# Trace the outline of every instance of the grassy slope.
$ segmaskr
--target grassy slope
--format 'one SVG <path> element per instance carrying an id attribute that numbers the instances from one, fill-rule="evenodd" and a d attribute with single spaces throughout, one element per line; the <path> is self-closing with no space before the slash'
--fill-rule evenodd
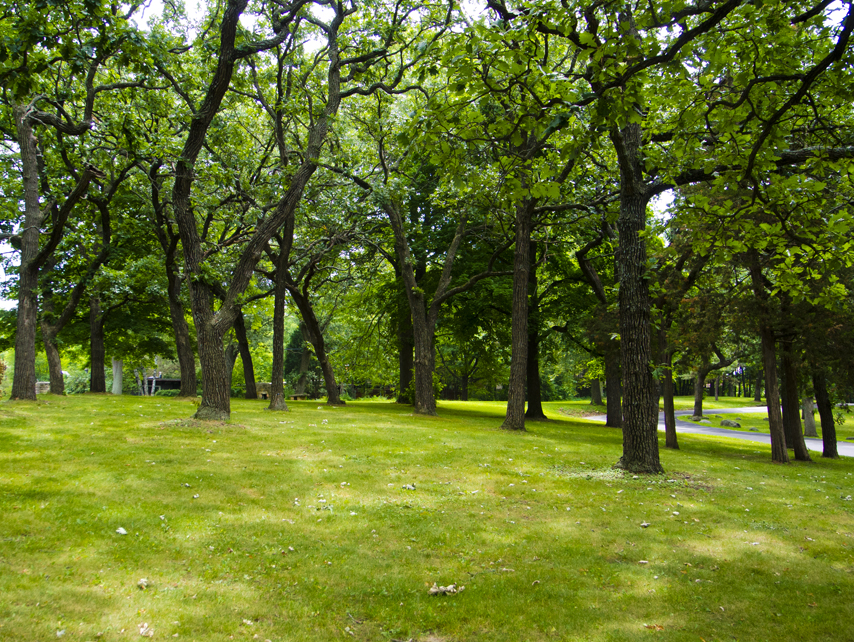
<path id="1" fill-rule="evenodd" d="M 184 420 L 194 411 L 190 401 L 80 396 L 0 405 L 0 640 L 48 640 L 64 629 L 66 641 L 139 639 L 138 624 L 149 623 L 156 638 L 296 640 L 648 640 L 821 640 L 854 638 L 854 502 L 843 499 L 854 490 L 854 461 L 845 460 L 774 466 L 766 446 L 682 435 L 680 451 L 662 451 L 666 477 L 625 477 L 609 468 L 620 454 L 620 432 L 559 416 L 556 403 L 546 406 L 555 421 L 530 425 L 526 434 L 500 432 L 501 404 L 444 403 L 437 418 L 412 417 L 409 407 L 368 402 L 334 410 L 309 402 L 294 403 L 289 414 L 270 414 L 261 402 L 235 401 L 232 423 L 207 425 Z M 433 582 L 467 586 L 459 596 L 430 597 L 426 591 Z M 147 591 L 136 586 L 143 576 L 151 582 Z"/>

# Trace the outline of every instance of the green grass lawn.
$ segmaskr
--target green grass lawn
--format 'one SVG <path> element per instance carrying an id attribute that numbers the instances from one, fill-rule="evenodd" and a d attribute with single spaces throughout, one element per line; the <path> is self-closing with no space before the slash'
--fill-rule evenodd
<path id="1" fill-rule="evenodd" d="M 230 424 L 191 422 L 192 401 L 90 395 L 0 404 L 0 640 L 133 640 L 152 629 L 154 640 L 410 640 L 438 642 L 496 640 L 846 640 L 854 638 L 854 467 L 852 459 L 774 466 L 764 445 L 680 434 L 680 451 L 662 451 L 665 476 L 627 476 L 610 468 L 621 453 L 621 432 L 564 416 L 559 403 L 546 404 L 551 421 L 531 424 L 527 433 L 500 432 L 501 403 L 440 403 L 440 417 L 416 417 L 408 406 L 365 402 L 334 409 L 311 402 L 293 403 L 291 413 L 269 413 L 264 402 L 235 401 Z M 465 585 L 462 593 L 436 597 L 427 593 L 433 583 Z"/>

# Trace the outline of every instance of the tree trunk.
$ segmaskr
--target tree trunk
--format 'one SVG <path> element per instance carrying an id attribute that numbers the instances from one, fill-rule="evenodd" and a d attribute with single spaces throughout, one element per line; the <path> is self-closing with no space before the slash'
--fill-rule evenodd
<path id="1" fill-rule="evenodd" d="M 90 336 L 90 374 L 89 391 L 95 393 L 106 393 L 105 366 L 104 323 L 99 297 L 90 297 L 90 312 L 89 316 Z"/>
<path id="2" fill-rule="evenodd" d="M 539 331 L 539 305 L 538 286 L 536 269 L 537 257 L 536 242 L 530 240 L 529 259 L 529 301 L 527 313 L 528 319 L 526 376 L 528 405 L 524 416 L 525 420 L 546 420 L 542 405 L 541 382 L 540 378 L 539 357 L 540 336 Z"/>
<path id="3" fill-rule="evenodd" d="M 622 392 L 621 369 L 621 357 L 619 344 L 616 340 L 608 339 L 604 360 L 606 385 L 606 427 L 621 428 L 623 419 L 621 398 Z"/>
<path id="4" fill-rule="evenodd" d="M 245 325 L 245 320 L 242 310 L 238 311 L 234 326 L 243 368 L 245 387 L 245 399 L 256 399 L 258 398 L 252 357 L 249 348 Z"/>
<path id="5" fill-rule="evenodd" d="M 710 370 L 705 363 L 698 368 L 695 378 L 694 387 L 694 404 L 693 415 L 702 417 L 703 409 L 703 403 L 705 388 L 705 379 Z"/>
<path id="6" fill-rule="evenodd" d="M 620 282 L 619 306 L 623 388 L 623 454 L 616 466 L 632 472 L 659 473 L 663 472 L 659 457 L 657 426 L 658 407 L 655 382 L 650 366 L 652 362 L 650 305 L 648 289 L 646 240 L 644 236 L 647 204 L 649 199 L 642 182 L 643 175 L 640 157 L 641 129 L 639 124 L 633 123 L 620 130 L 612 129 L 611 133 L 620 166 L 620 212 L 618 217 Z"/>
<path id="7" fill-rule="evenodd" d="M 591 405 L 596 405 L 600 406 L 603 404 L 602 397 L 601 381 L 597 378 L 590 381 L 590 385 L 591 389 Z"/>
<path id="8" fill-rule="evenodd" d="M 397 401 L 401 403 L 406 392 L 412 383 L 414 363 L 414 347 L 413 326 L 411 313 L 405 290 L 405 286 L 401 286 L 397 294 L 397 330 L 399 374 L 399 379 Z"/>
<path id="9" fill-rule="evenodd" d="M 272 357 L 271 376 L 270 399 L 268 409 L 274 411 L 289 411 L 284 394 L 284 377 L 285 331 L 284 327 L 285 315 L 285 304 L 287 289 L 285 285 L 285 275 L 287 256 L 280 248 L 280 252 L 275 273 L 275 280 Z"/>
<path id="10" fill-rule="evenodd" d="M 113 395 L 121 395 L 123 391 L 123 360 L 112 358 L 112 372 L 113 374 L 111 391 Z"/>
<path id="11" fill-rule="evenodd" d="M 24 199 L 24 221 L 19 235 L 21 240 L 15 354 L 15 363 L 11 399 L 36 400 L 35 388 L 36 380 L 35 366 L 36 352 L 38 268 L 34 263 L 39 251 L 39 238 L 43 217 L 39 202 L 38 185 L 38 156 L 36 140 L 31 126 L 26 118 L 26 105 L 14 105 L 14 116 L 17 129 L 22 171 Z"/>
<path id="12" fill-rule="evenodd" d="M 202 386 L 203 392 L 202 401 L 194 416 L 201 420 L 227 421 L 230 416 L 230 406 L 231 370 L 227 370 L 223 345 L 223 335 L 207 323 L 197 323 L 197 329 L 199 357 L 203 375 Z"/>
<path id="13" fill-rule="evenodd" d="M 56 318 L 52 293 L 47 287 L 42 294 L 42 311 L 41 326 L 43 343 L 48 363 L 50 387 L 50 394 L 64 395 L 64 376 L 62 371 L 61 358 L 57 341 L 58 329 L 55 322 Z"/>
<path id="14" fill-rule="evenodd" d="M 783 377 L 783 395 L 782 404 L 784 432 L 787 446 L 793 448 L 796 460 L 803 461 L 812 461 L 805 444 L 800 417 L 800 407 L 797 383 L 797 369 L 791 354 L 791 344 L 786 344 L 781 357 L 781 366 Z"/>
<path id="15" fill-rule="evenodd" d="M 754 401 L 758 403 L 762 401 L 762 387 L 764 380 L 764 369 L 761 367 L 757 367 L 757 371 L 754 390 Z"/>
<path id="16" fill-rule="evenodd" d="M 714 385 L 714 393 L 715 401 L 719 401 L 719 390 L 721 382 L 721 375 L 719 375 L 715 378 Z"/>
<path id="17" fill-rule="evenodd" d="M 757 254 L 754 252 L 749 259 L 749 269 L 753 291 L 759 305 L 759 331 L 761 342 L 762 364 L 765 377 L 766 404 L 768 409 L 769 426 L 772 451 L 772 461 L 776 463 L 789 463 L 788 455 L 780 407 L 780 395 L 777 376 L 775 336 L 771 321 L 771 314 L 769 297 Z"/>
<path id="18" fill-rule="evenodd" d="M 808 396 L 803 399 L 801 408 L 804 422 L 804 437 L 817 437 L 817 433 L 814 413 L 815 411 L 815 406 L 812 399 Z"/>
<path id="19" fill-rule="evenodd" d="M 835 459 L 839 457 L 838 453 L 837 440 L 832 406 L 827 389 L 827 384 L 825 372 L 818 368 L 814 368 L 812 374 L 813 384 L 820 420 L 822 431 L 823 450 L 822 457 Z"/>
<path id="20" fill-rule="evenodd" d="M 675 419 L 674 388 L 672 368 L 673 352 L 668 348 L 666 340 L 666 329 L 662 328 L 660 332 L 660 344 L 662 347 L 662 364 L 664 371 L 662 386 L 663 410 L 665 426 L 665 447 L 673 449 L 679 449 Z"/>
<path id="21" fill-rule="evenodd" d="M 528 369 L 528 289 L 529 283 L 531 220 L 534 201 L 528 199 L 516 206 L 514 265 L 512 292 L 511 343 L 511 365 L 508 389 L 508 401 L 505 419 L 501 428 L 508 430 L 525 430 L 525 392 Z"/>

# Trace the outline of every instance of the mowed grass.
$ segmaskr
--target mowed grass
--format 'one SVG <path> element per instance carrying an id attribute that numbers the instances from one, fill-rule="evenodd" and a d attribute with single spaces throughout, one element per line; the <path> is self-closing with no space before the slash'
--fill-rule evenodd
<path id="1" fill-rule="evenodd" d="M 235 401 L 230 424 L 191 422 L 192 402 L 171 399 L 90 395 L 0 404 L 0 640 L 132 640 L 151 629 L 155 640 L 412 640 L 438 642 L 488 640 L 850 640 L 854 636 L 854 463 L 851 459 L 779 466 L 771 464 L 768 446 L 682 434 L 677 452 L 661 450 L 665 476 L 627 476 L 610 468 L 621 453 L 621 432 L 560 414 L 561 404 L 546 404 L 553 421 L 534 423 L 522 434 L 500 431 L 501 403 L 441 403 L 439 418 L 413 416 L 410 408 L 389 403 L 352 403 L 336 410 L 313 402 L 293 403 L 290 413 L 268 413 L 263 402 Z M 462 593 L 437 597 L 427 594 L 432 583 L 465 585 Z"/>

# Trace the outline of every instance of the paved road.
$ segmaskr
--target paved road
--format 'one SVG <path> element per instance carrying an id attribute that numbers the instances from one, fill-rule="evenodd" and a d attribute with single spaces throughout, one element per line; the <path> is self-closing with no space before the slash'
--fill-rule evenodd
<path id="1" fill-rule="evenodd" d="M 770 444 L 770 435 L 762 433 L 735 430 L 716 427 L 683 420 L 679 418 L 693 415 L 693 410 L 675 411 L 677 433 L 708 435 L 746 440 Z M 729 414 L 766 413 L 768 409 L 764 406 L 754 407 L 734 408 L 707 410 L 706 415 Z M 854 442 L 848 441 L 838 441 L 837 447 L 840 456 L 854 457 Z M 823 446 L 821 439 L 807 438 L 805 440 L 808 450 L 822 452 Z M 658 427 L 659 431 L 665 431 L 664 416 L 660 412 Z M 605 421 L 604 414 L 589 418 L 598 421 Z"/>

